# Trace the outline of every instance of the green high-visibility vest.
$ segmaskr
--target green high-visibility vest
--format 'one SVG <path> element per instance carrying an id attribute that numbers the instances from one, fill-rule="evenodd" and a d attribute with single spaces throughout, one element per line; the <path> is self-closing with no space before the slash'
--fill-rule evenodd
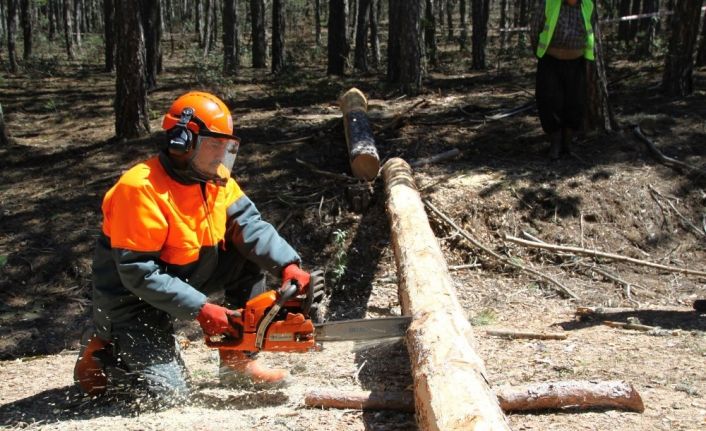
<path id="1" fill-rule="evenodd" d="M 539 37 L 536 54 L 538 58 L 543 57 L 548 47 L 554 32 L 563 0 L 546 0 L 545 13 L 545 26 Z M 591 0 L 581 0 L 581 8 L 586 30 L 586 45 L 584 49 L 584 58 L 590 60 L 594 60 L 594 35 L 591 21 L 594 5 Z"/>

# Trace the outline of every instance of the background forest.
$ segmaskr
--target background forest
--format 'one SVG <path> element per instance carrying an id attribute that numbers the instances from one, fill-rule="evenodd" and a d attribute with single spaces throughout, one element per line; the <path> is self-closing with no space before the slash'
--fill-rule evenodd
<path id="1" fill-rule="evenodd" d="M 353 86 L 368 96 L 368 111 L 381 160 L 400 156 L 412 164 L 419 192 L 440 211 L 427 214 L 453 276 L 459 300 L 476 332 L 478 353 L 486 363 L 492 388 L 565 380 L 624 380 L 634 385 L 644 400 L 646 412 L 570 411 L 507 415 L 512 429 L 698 430 L 706 419 L 706 378 L 701 364 L 706 356 L 706 321 L 691 305 L 706 294 L 706 167 L 706 2 L 699 0 L 598 0 L 597 61 L 589 66 L 590 108 L 573 156 L 551 163 L 534 104 L 535 59 L 529 47 L 528 26 L 539 0 L 0 0 L 0 425 L 12 429 L 223 429 L 380 430 L 417 429 L 414 414 L 384 411 L 302 409 L 303 392 L 313 387 L 359 390 L 403 390 L 412 384 L 409 356 L 403 342 L 360 346 L 347 343 L 304 355 L 267 354 L 264 360 L 291 369 L 296 381 L 288 389 L 257 392 L 218 389 L 216 355 L 204 346 L 197 324 L 181 322 L 178 335 L 198 391 L 192 404 L 164 411 L 145 411 L 138 405 L 82 398 L 72 385 L 71 373 L 81 330 L 90 317 L 92 247 L 100 229 L 102 196 L 127 168 L 154 153 L 164 138 L 160 121 L 174 98 L 189 90 L 212 91 L 229 105 L 242 143 L 233 175 L 262 212 L 299 251 L 307 268 L 326 270 L 328 320 L 401 314 L 382 177 L 366 183 L 351 176 L 338 97 Z M 505 340 L 486 333 L 499 328 L 566 333 L 567 340 Z M 511 238 L 628 256 L 633 262 L 562 250 L 542 249 L 513 242 Z M 633 331 L 602 325 L 603 320 L 639 322 L 653 330 Z M 578 306 L 613 310 L 599 318 L 576 317 Z M 448 152 L 454 157 L 431 163 L 424 159 Z M 679 270 L 656 269 L 633 261 L 651 262 Z M 558 283 L 518 269 L 518 265 L 540 272 Z"/>

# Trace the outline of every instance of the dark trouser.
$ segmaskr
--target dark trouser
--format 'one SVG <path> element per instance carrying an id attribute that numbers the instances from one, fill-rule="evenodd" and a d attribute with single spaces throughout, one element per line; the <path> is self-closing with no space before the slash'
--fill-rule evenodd
<path id="1" fill-rule="evenodd" d="M 152 399 L 158 401 L 158 405 L 173 405 L 184 401 L 189 393 L 189 377 L 174 335 L 173 320 L 169 314 L 149 307 L 142 315 L 138 315 L 129 325 L 113 327 L 112 353 L 110 351 L 106 372 L 108 376 L 108 386 L 112 388 L 124 389 L 143 394 Z M 226 306 L 230 308 L 241 308 L 248 299 L 266 291 L 265 275 L 257 265 L 244 259 L 236 250 L 222 251 L 214 275 L 199 289 L 208 295 L 224 290 Z"/>
<path id="2" fill-rule="evenodd" d="M 576 130 L 580 129 L 583 121 L 586 99 L 586 66 L 584 58 L 580 58 L 572 60 L 560 60 L 545 54 L 538 62 L 536 77 L 536 97 L 540 120 L 543 129 L 548 135 L 566 128 Z"/>

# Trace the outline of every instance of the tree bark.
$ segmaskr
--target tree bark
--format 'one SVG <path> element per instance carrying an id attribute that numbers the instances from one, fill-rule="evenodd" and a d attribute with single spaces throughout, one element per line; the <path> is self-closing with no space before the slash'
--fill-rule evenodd
<path id="1" fill-rule="evenodd" d="M 595 47 L 594 53 L 595 61 L 587 61 L 587 71 L 586 75 L 587 91 L 587 105 L 585 123 L 587 131 L 599 128 L 606 131 L 613 131 L 618 129 L 619 125 L 615 117 L 609 97 L 605 65 L 603 51 L 603 40 L 601 27 L 597 19 L 593 24 Z M 598 12 L 598 4 L 595 4 L 595 16 L 600 16 Z"/>
<path id="2" fill-rule="evenodd" d="M 381 56 L 380 48 L 379 25 L 379 21 L 378 8 L 381 0 L 371 0 L 369 11 L 370 31 L 370 40 L 372 63 L 373 67 L 377 69 L 379 67 Z"/>
<path id="3" fill-rule="evenodd" d="M 7 35 L 8 57 L 9 65 L 11 73 L 16 73 L 18 68 L 17 59 L 15 39 L 16 28 L 17 0 L 7 0 Z"/>
<path id="4" fill-rule="evenodd" d="M 4 115 L 1 103 L 0 105 L 0 148 L 7 147 L 12 143 L 4 118 Z"/>
<path id="5" fill-rule="evenodd" d="M 402 159 L 392 158 L 382 168 L 387 199 L 386 207 L 390 219 L 391 239 L 397 267 L 400 302 L 404 315 L 414 316 L 406 336 L 414 382 L 413 386 L 417 419 L 421 430 L 510 430 L 495 396 L 488 386 L 484 363 L 474 349 L 475 337 L 456 296 L 455 288 L 442 253 L 428 220 L 408 164 Z"/>
<path id="6" fill-rule="evenodd" d="M 266 68 L 266 52 L 267 48 L 265 26 L 265 9 L 263 0 L 250 0 L 251 18 L 252 60 L 252 64 L 253 68 Z"/>
<path id="7" fill-rule="evenodd" d="M 204 7 L 203 12 L 204 19 L 203 24 L 203 39 L 202 44 L 203 52 L 203 56 L 206 57 L 210 51 L 211 45 L 211 38 L 213 30 L 213 16 L 212 9 L 213 9 L 215 0 L 203 0 Z"/>
<path id="8" fill-rule="evenodd" d="M 348 56 L 348 49 L 346 34 L 347 30 L 346 19 L 346 0 L 329 0 L 328 38 L 328 44 L 327 51 L 328 55 L 327 64 L 327 74 L 342 76 L 345 72 L 346 60 Z"/>
<path id="9" fill-rule="evenodd" d="M 453 13 L 456 2 L 456 0 L 447 0 L 446 10 L 447 30 L 447 41 L 449 42 L 453 41 L 454 35 L 453 17 Z"/>
<path id="10" fill-rule="evenodd" d="M 640 56 L 650 56 L 654 47 L 657 28 L 659 21 L 659 16 L 642 19 L 639 27 L 642 34 L 637 45 L 636 55 Z M 658 12 L 658 0 L 643 0 L 643 5 L 642 14 L 648 14 Z"/>
<path id="11" fill-rule="evenodd" d="M 368 72 L 367 51 L 367 45 L 368 25 L 370 16 L 371 4 L 371 0 L 359 0 L 358 8 L 358 14 L 356 34 L 356 40 L 354 56 L 354 67 L 363 72 Z"/>
<path id="12" fill-rule="evenodd" d="M 32 0 L 21 0 L 21 21 L 23 29 L 23 59 L 28 60 L 32 55 L 32 38 L 33 34 L 32 23 L 32 18 L 31 14 L 32 8 Z"/>
<path id="13" fill-rule="evenodd" d="M 81 29 L 82 12 L 81 9 L 81 0 L 73 0 L 73 35 L 76 46 L 80 49 L 82 44 Z"/>
<path id="14" fill-rule="evenodd" d="M 63 0 L 63 18 L 64 26 L 65 42 L 65 46 L 67 54 L 67 58 L 70 60 L 74 60 L 75 56 L 74 49 L 74 38 L 73 34 L 72 11 L 72 0 Z"/>
<path id="15" fill-rule="evenodd" d="M 459 5 L 460 22 L 459 25 L 460 29 L 459 44 L 460 50 L 464 52 L 467 50 L 467 42 L 468 36 L 467 25 L 466 12 L 467 0 L 460 0 Z"/>
<path id="16" fill-rule="evenodd" d="M 115 68 L 115 40 L 114 36 L 115 32 L 114 25 L 115 9 L 113 0 L 103 0 L 104 32 L 105 58 L 105 72 L 112 72 Z"/>
<path id="17" fill-rule="evenodd" d="M 639 394 L 630 383 L 619 381 L 566 381 L 561 382 L 534 384 L 517 387 L 502 387 L 494 389 L 501 408 L 506 413 L 567 409 L 576 410 L 599 409 L 613 409 L 643 413 L 644 404 Z M 331 389 L 316 389 L 306 393 L 304 399 L 305 405 L 311 407 L 337 408 L 367 410 L 389 410 L 414 412 L 414 399 L 412 391 L 363 391 L 347 392 Z"/>
<path id="18" fill-rule="evenodd" d="M 422 65 L 424 49 L 423 40 L 421 33 L 422 3 L 423 0 L 408 0 L 397 2 L 399 8 L 398 15 L 400 19 L 399 25 L 400 45 L 398 62 L 400 69 L 399 83 L 402 91 L 406 94 L 412 96 L 416 95 L 421 91 L 422 85 Z"/>
<path id="19" fill-rule="evenodd" d="M 489 0 L 473 0 L 473 6 L 472 17 L 473 21 L 472 34 L 472 68 L 477 70 L 486 69 L 486 50 L 489 14 Z"/>
<path id="20" fill-rule="evenodd" d="M 365 181 L 372 181 L 377 177 L 380 167 L 380 160 L 375 143 L 375 139 L 367 115 L 367 100 L 364 94 L 356 88 L 352 88 L 342 95 L 338 102 L 343 114 L 345 136 L 348 149 L 350 166 L 354 176 Z"/>
<path id="21" fill-rule="evenodd" d="M 56 17 L 54 13 L 54 0 L 48 0 L 46 6 L 46 11 L 48 23 L 48 34 L 47 36 L 49 41 L 54 41 L 56 33 L 57 23 Z"/>
<path id="22" fill-rule="evenodd" d="M 123 0 L 116 2 L 115 19 L 116 38 L 121 42 L 116 45 L 116 95 L 114 104 L 116 137 L 120 139 L 131 139 L 144 135 L 150 131 L 148 115 L 147 93 L 145 71 L 145 50 L 143 34 L 140 0 Z"/>
<path id="23" fill-rule="evenodd" d="M 238 25 L 237 6 L 236 0 L 224 0 L 223 5 L 223 43 L 224 55 L 223 59 L 224 69 L 224 76 L 235 75 L 238 73 L 239 59 Z"/>
<path id="24" fill-rule="evenodd" d="M 142 16 L 145 44 L 145 74 L 147 89 L 148 91 L 156 88 L 157 82 L 157 77 L 160 67 L 162 53 L 161 50 L 161 39 L 162 35 L 161 28 L 161 17 L 160 4 L 159 0 L 141 0 L 140 3 L 142 7 Z"/>
<path id="25" fill-rule="evenodd" d="M 435 0 L 425 0 L 425 9 L 424 32 L 424 38 L 426 50 L 426 55 L 430 65 L 434 67 L 438 66 L 438 54 L 436 36 L 436 27 L 435 6 Z M 438 0 L 436 0 L 436 7 L 438 7 Z"/>
<path id="26" fill-rule="evenodd" d="M 706 15 L 705 13 L 701 29 L 700 44 L 697 52 L 696 63 L 697 66 L 702 66 L 706 65 Z"/>
<path id="27" fill-rule="evenodd" d="M 315 40 L 317 46 L 321 46 L 321 0 L 315 0 L 314 8 L 315 20 Z"/>
<path id="28" fill-rule="evenodd" d="M 702 0 L 678 0 L 675 7 L 675 13 L 672 20 L 672 25 L 667 56 L 666 57 L 662 85 L 665 95 L 682 97 L 693 93 L 693 55 L 698 33 Z"/>
<path id="29" fill-rule="evenodd" d="M 271 69 L 273 74 L 278 74 L 284 70 L 286 61 L 285 44 L 285 34 L 286 30 L 285 17 L 285 7 L 284 0 L 273 0 L 272 5 L 272 62 Z"/>
<path id="30" fill-rule="evenodd" d="M 400 47 L 401 43 L 400 38 L 399 12 L 400 8 L 400 4 L 404 0 L 389 0 L 388 21 L 388 35 L 387 58 L 387 81 L 393 83 L 398 82 L 400 75 L 400 66 L 398 62 L 400 54 Z"/>
<path id="31" fill-rule="evenodd" d="M 618 25 L 618 40 L 624 41 L 628 41 L 630 38 L 630 21 L 620 21 Z M 620 0 L 618 11 L 618 16 L 621 17 L 629 15 L 631 8 L 631 0 Z"/>
<path id="32" fill-rule="evenodd" d="M 508 0 L 501 0 L 500 7 L 500 20 L 499 24 L 500 32 L 500 48 L 501 52 L 505 52 L 507 42 L 508 34 L 507 30 L 509 26 L 508 25 L 508 19 L 509 5 Z"/>

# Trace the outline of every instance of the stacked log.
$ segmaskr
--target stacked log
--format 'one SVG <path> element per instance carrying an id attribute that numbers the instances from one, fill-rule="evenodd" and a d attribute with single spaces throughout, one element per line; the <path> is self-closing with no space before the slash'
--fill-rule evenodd
<path id="1" fill-rule="evenodd" d="M 372 181 L 377 177 L 380 167 L 380 160 L 375 144 L 375 140 L 371 126 L 367 116 L 367 100 L 364 94 L 356 88 L 352 88 L 342 95 L 338 102 L 343 114 L 345 136 L 349 154 L 349 159 L 353 176 L 366 181 Z"/>

